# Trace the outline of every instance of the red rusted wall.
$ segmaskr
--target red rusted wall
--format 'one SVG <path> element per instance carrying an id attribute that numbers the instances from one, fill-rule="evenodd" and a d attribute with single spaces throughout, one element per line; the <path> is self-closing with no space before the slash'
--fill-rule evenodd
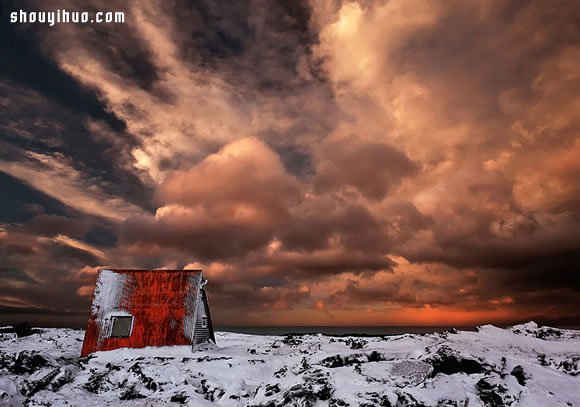
<path id="1" fill-rule="evenodd" d="M 116 273 L 126 274 L 129 295 L 121 300 L 120 306 L 134 316 L 133 330 L 129 338 L 106 338 L 104 333 L 99 332 L 99 326 L 96 314 L 91 313 L 87 326 L 81 356 L 86 356 L 95 351 L 110 350 L 123 347 L 132 348 L 151 346 L 189 345 L 193 341 L 184 335 L 184 318 L 186 314 L 186 297 L 195 295 L 195 292 L 188 292 L 195 288 L 189 283 L 191 275 L 200 271 L 166 270 L 138 271 L 130 270 L 115 270 Z"/>

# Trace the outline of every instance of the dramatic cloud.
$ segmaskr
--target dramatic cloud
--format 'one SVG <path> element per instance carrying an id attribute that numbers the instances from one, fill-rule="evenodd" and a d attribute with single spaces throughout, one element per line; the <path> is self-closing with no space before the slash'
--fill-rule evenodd
<path id="1" fill-rule="evenodd" d="M 30 185 L 40 191 L 60 201 L 64 204 L 82 212 L 116 221 L 121 221 L 131 215 L 141 212 L 139 208 L 115 196 L 111 196 L 99 185 L 100 180 L 88 176 L 74 167 L 69 159 L 59 154 L 47 155 L 29 152 L 18 161 L 0 160 L 0 170 Z"/>
<path id="2" fill-rule="evenodd" d="M 331 142 L 321 145 L 316 172 L 315 187 L 318 191 L 325 192 L 340 190 L 342 188 L 352 186 L 368 199 L 380 200 L 384 198 L 389 190 L 398 184 L 404 177 L 416 174 L 416 166 L 403 154 L 387 144 L 372 142 L 360 142 L 354 135 L 339 142 Z"/>
<path id="3" fill-rule="evenodd" d="M 227 145 L 217 153 L 209 156 L 187 171 L 173 172 L 159 187 L 159 200 L 165 204 L 157 209 L 155 217 L 130 219 L 125 225 L 125 241 L 130 243 L 136 241 L 184 249 L 202 260 L 241 256 L 266 245 L 272 237 L 275 230 L 289 220 L 288 206 L 300 198 L 300 186 L 294 178 L 287 174 L 277 155 L 256 138 L 244 138 Z"/>
<path id="4" fill-rule="evenodd" d="M 108 2 L 108 9 L 126 11 L 126 24 L 3 25 L 1 42 L 9 51 L 0 68 L 0 180 L 12 197 L 0 203 L 1 306 L 5 314 L 64 315 L 85 310 L 97 267 L 202 267 L 210 281 L 209 290 L 218 324 L 413 324 L 507 322 L 532 318 L 561 323 L 578 323 L 580 248 L 580 35 L 580 10 L 571 2 L 450 1 L 446 2 L 391 0 L 235 2 L 149 0 L 140 2 Z M 53 0 L 2 4 L 7 8 L 34 10 L 79 9 L 75 1 Z M 83 5 L 88 12 L 103 8 L 92 0 Z"/>

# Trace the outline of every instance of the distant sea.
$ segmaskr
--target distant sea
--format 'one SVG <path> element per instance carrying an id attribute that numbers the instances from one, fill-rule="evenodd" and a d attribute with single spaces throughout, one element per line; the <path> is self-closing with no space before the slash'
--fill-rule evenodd
<path id="1" fill-rule="evenodd" d="M 399 335 L 408 333 L 413 334 L 421 334 L 438 332 L 442 332 L 453 328 L 466 331 L 473 331 L 476 326 L 217 326 L 216 331 L 241 333 L 259 335 L 276 335 L 299 334 L 322 334 L 336 336 L 374 336 Z"/>
<path id="2" fill-rule="evenodd" d="M 381 336 L 411 334 L 422 334 L 440 332 L 446 331 L 453 328 L 462 331 L 474 331 L 477 326 L 216 326 L 216 331 L 241 333 L 259 335 L 272 335 L 303 334 L 321 334 L 335 336 Z M 576 325 L 572 326 L 567 326 L 549 325 L 558 328 L 580 330 L 580 326 Z M 493 325 L 504 328 L 510 325 Z"/>

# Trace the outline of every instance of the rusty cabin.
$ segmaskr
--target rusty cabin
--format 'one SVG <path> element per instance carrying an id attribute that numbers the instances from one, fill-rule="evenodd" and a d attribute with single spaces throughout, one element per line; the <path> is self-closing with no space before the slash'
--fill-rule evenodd
<path id="1" fill-rule="evenodd" d="M 134 270 L 100 269 L 98 275 L 82 349 L 81 356 L 86 356 L 96 351 L 102 351 L 120 348 L 140 348 L 150 346 L 195 345 L 207 342 L 215 342 L 214 334 L 206 292 L 204 288 L 207 282 L 203 277 L 201 270 Z"/>

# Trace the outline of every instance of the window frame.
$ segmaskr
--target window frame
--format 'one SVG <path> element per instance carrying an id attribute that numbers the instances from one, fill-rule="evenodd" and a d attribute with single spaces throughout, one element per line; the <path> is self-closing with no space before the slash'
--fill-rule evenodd
<path id="1" fill-rule="evenodd" d="M 110 320 L 109 328 L 108 333 L 108 338 L 119 339 L 124 339 L 129 338 L 132 334 L 135 318 L 133 315 L 122 313 L 124 314 L 114 314 L 109 316 Z M 116 318 L 131 318 L 131 324 L 130 322 L 129 332 L 127 336 L 113 336 L 113 330 Z"/>

